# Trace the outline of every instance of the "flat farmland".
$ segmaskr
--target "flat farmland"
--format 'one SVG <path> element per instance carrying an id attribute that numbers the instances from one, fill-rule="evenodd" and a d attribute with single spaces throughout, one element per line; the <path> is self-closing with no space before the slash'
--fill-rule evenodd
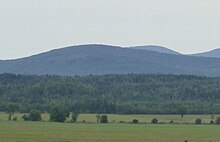
<path id="1" fill-rule="evenodd" d="M 27 122 L 20 120 L 23 114 L 17 113 L 13 115 L 18 117 L 18 121 L 7 121 L 8 114 L 4 113 L 0 113 L 0 142 L 147 142 L 145 141 L 154 142 L 184 142 L 186 139 L 190 142 L 220 142 L 220 136 L 219 134 L 220 130 L 220 125 L 208 125 L 211 119 L 211 115 L 185 115 L 182 120 L 179 115 L 122 115 L 108 114 L 109 124 L 96 124 L 96 114 L 80 114 L 77 123 L 62 123 L 48 122 L 49 118 L 49 114 L 42 114 L 43 122 Z M 181 124 L 150 124 L 152 118 L 156 118 L 162 123 L 168 123 L 172 120 L 175 122 Z M 193 124 L 196 118 L 201 118 L 205 125 L 195 125 Z M 134 119 L 138 119 L 141 124 L 128 124 Z M 83 121 L 87 123 L 80 123 Z M 184 124 L 186 123 L 192 123 L 190 124 Z M 215 115 L 216 117 L 220 115 Z M 125 123 L 118 123 L 123 122 Z"/>
<path id="2" fill-rule="evenodd" d="M 157 125 L 149 124 L 94 124 L 85 124 L 77 123 L 79 124 L 65 123 L 43 122 L 29 122 L 19 121 L 15 122 L 1 121 L 0 124 L 0 141 L 3 142 L 184 142 L 186 139 L 190 142 L 220 142 L 220 137 L 219 133 L 220 129 L 220 126 L 216 125 L 203 125 L 181 124 L 155 124 Z"/>

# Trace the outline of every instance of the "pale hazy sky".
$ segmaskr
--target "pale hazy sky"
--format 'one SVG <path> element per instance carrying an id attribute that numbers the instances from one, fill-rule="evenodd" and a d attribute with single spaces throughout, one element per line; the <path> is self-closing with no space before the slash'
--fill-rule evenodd
<path id="1" fill-rule="evenodd" d="M 98 43 L 124 46 L 145 45 L 161 45 L 183 53 L 193 53 L 211 50 L 216 48 L 220 48 L 220 0 L 0 0 L 0 59 L 9 59 L 27 56 L 57 48 L 73 45 L 93 43 Z"/>

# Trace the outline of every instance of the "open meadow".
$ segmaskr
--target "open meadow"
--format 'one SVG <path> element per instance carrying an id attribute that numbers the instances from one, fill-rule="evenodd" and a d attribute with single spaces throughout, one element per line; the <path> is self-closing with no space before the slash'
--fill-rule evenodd
<path id="1" fill-rule="evenodd" d="M 43 122 L 25 122 L 19 121 L 15 122 L 1 121 L 0 124 L 0 141 L 3 142 L 184 142 L 186 139 L 190 142 L 220 142 L 220 137 L 219 133 L 220 127 L 217 125 L 210 125 L 172 124 L 155 124 L 157 125 L 149 124 L 79 124 L 65 123 Z"/>
<path id="2" fill-rule="evenodd" d="M 22 114 L 14 114 L 18 117 L 18 121 L 7 121 L 8 114 L 2 113 L 0 115 L 0 142 L 135 142 L 183 142 L 187 140 L 190 142 L 220 142 L 220 136 L 219 134 L 220 130 L 220 125 L 211 125 L 207 124 L 203 125 L 187 124 L 128 124 L 134 119 L 138 119 L 142 123 L 150 123 L 152 118 L 157 118 L 159 121 L 164 123 L 173 120 L 178 123 L 194 123 L 196 118 L 200 118 L 204 121 L 207 122 L 211 120 L 210 115 L 188 115 L 184 116 L 182 120 L 179 115 L 112 115 L 114 114 L 108 115 L 109 120 L 109 124 L 96 124 L 96 114 L 81 114 L 78 119 L 77 123 L 63 123 L 47 122 L 50 115 L 46 114 L 42 114 L 44 122 L 26 122 L 21 120 Z M 89 123 L 79 123 L 84 120 Z M 121 121 L 126 123 L 117 123 Z"/>

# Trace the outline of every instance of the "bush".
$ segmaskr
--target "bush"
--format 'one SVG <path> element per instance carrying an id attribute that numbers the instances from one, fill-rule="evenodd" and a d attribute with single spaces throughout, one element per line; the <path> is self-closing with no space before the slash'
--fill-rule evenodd
<path id="1" fill-rule="evenodd" d="M 72 113 L 71 123 L 72 121 L 72 123 L 76 122 L 79 115 L 78 113 Z"/>
<path id="2" fill-rule="evenodd" d="M 19 120 L 18 119 L 16 115 L 12 120 L 15 121 Z"/>
<path id="3" fill-rule="evenodd" d="M 202 123 L 202 119 L 198 118 L 195 120 L 195 124 L 201 124 Z"/>
<path id="4" fill-rule="evenodd" d="M 137 119 L 133 119 L 132 123 L 137 124 L 139 121 Z"/>
<path id="5" fill-rule="evenodd" d="M 31 121 L 41 121 L 42 120 L 41 113 L 40 111 L 36 110 L 31 110 L 28 116 L 28 120 Z"/>
<path id="6" fill-rule="evenodd" d="M 100 121 L 102 123 L 108 123 L 108 119 L 107 115 L 102 115 Z"/>
<path id="7" fill-rule="evenodd" d="M 22 117 L 23 120 L 25 121 L 29 121 L 29 118 L 25 113 Z"/>
<path id="8" fill-rule="evenodd" d="M 157 124 L 158 123 L 158 119 L 157 118 L 153 118 L 151 121 L 152 124 Z"/>
<path id="9" fill-rule="evenodd" d="M 101 119 L 101 115 L 96 115 L 97 123 L 100 123 Z"/>
<path id="10" fill-rule="evenodd" d="M 211 119 L 210 124 L 214 124 L 214 121 L 212 120 Z"/>
<path id="11" fill-rule="evenodd" d="M 172 124 L 174 123 L 174 120 L 170 120 L 169 123 Z"/>
<path id="12" fill-rule="evenodd" d="M 220 124 L 220 117 L 217 117 L 215 121 L 216 124 Z"/>
<path id="13" fill-rule="evenodd" d="M 11 121 L 12 119 L 12 114 L 10 113 L 8 117 L 8 121 Z"/>
<path id="14" fill-rule="evenodd" d="M 23 120 L 26 121 L 42 121 L 41 112 L 37 110 L 31 110 L 29 114 L 29 115 L 24 114 L 22 117 Z"/>
<path id="15" fill-rule="evenodd" d="M 61 106 L 57 106 L 55 107 L 54 107 L 50 113 L 50 121 L 55 122 L 64 122 L 65 121 L 68 116 L 69 118 L 69 114 L 70 114 L 68 110 L 67 112 L 67 109 Z"/>

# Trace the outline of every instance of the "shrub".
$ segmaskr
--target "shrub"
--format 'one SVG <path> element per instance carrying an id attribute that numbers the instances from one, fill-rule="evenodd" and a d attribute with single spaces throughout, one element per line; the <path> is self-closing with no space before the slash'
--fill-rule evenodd
<path id="1" fill-rule="evenodd" d="M 15 121 L 19 120 L 18 119 L 16 115 L 12 120 Z"/>
<path id="2" fill-rule="evenodd" d="M 174 120 L 170 120 L 169 123 L 172 124 L 174 123 Z"/>
<path id="3" fill-rule="evenodd" d="M 71 121 L 72 123 L 76 122 L 79 115 L 78 113 L 72 113 Z"/>
<path id="4" fill-rule="evenodd" d="M 211 119 L 210 124 L 214 124 L 214 121 L 212 120 Z"/>
<path id="5" fill-rule="evenodd" d="M 28 120 L 33 121 L 41 121 L 42 120 L 41 113 L 40 111 L 36 110 L 31 110 L 28 116 Z"/>
<path id="6" fill-rule="evenodd" d="M 220 117 L 217 117 L 215 121 L 216 124 L 220 124 Z"/>
<path id="7" fill-rule="evenodd" d="M 29 119 L 29 118 L 25 113 L 22 117 L 22 118 L 24 121 L 28 121 Z"/>
<path id="8" fill-rule="evenodd" d="M 96 115 L 97 123 L 100 123 L 101 119 L 101 115 Z"/>
<path id="9" fill-rule="evenodd" d="M 198 118 L 195 120 L 195 124 L 201 124 L 202 123 L 202 119 Z"/>
<path id="10" fill-rule="evenodd" d="M 102 115 L 100 121 L 102 123 L 108 123 L 108 119 L 107 115 Z"/>
<path id="11" fill-rule="evenodd" d="M 10 115 L 9 113 L 8 120 L 9 121 L 11 121 L 12 117 L 11 113 Z"/>
<path id="12" fill-rule="evenodd" d="M 64 122 L 65 121 L 68 116 L 69 118 L 69 114 L 70 114 L 68 110 L 62 106 L 57 106 L 53 108 L 50 114 L 50 121 L 55 122 Z"/>
<path id="13" fill-rule="evenodd" d="M 157 124 L 158 123 L 158 119 L 157 118 L 153 118 L 151 121 L 152 124 Z"/>
<path id="14" fill-rule="evenodd" d="M 23 120 L 26 121 L 41 121 L 42 120 L 41 113 L 40 111 L 36 110 L 31 110 L 29 114 L 28 115 L 24 114 L 22 117 Z"/>
<path id="15" fill-rule="evenodd" d="M 132 123 L 137 124 L 139 121 L 137 119 L 133 119 Z"/>

